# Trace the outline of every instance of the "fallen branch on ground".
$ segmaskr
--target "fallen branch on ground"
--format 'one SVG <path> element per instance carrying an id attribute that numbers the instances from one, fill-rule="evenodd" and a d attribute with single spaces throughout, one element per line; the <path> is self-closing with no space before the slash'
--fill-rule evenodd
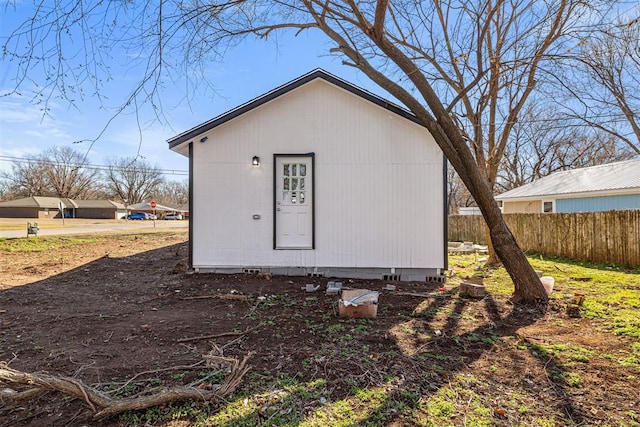
<path id="1" fill-rule="evenodd" d="M 204 363 L 207 359 L 200 361 L 191 365 L 183 366 L 176 366 L 172 367 L 153 370 L 146 371 L 138 373 L 125 382 L 119 387 L 108 392 L 112 393 L 116 393 L 124 389 L 132 382 L 137 378 L 141 376 L 146 375 L 169 371 L 193 369 Z"/>
<path id="2" fill-rule="evenodd" d="M 200 340 L 217 338 L 229 336 L 239 336 L 244 335 L 256 329 L 259 326 L 256 326 L 252 328 L 248 328 L 242 332 L 229 332 L 217 334 L 204 335 L 200 336 L 193 337 L 183 338 L 176 340 L 176 342 L 180 343 Z"/>
<path id="3" fill-rule="evenodd" d="M 20 392 L 7 392 L 7 389 L 3 390 L 0 397 L 10 400 L 25 399 L 49 391 L 57 391 L 82 400 L 94 411 L 94 419 L 100 419 L 113 416 L 126 411 L 143 409 L 176 401 L 190 400 L 215 401 L 220 399 L 233 392 L 250 368 L 246 363 L 253 353 L 248 353 L 241 362 L 233 358 L 222 358 L 216 359 L 217 363 L 228 365 L 228 372 L 223 383 L 214 390 L 204 390 L 196 387 L 180 386 L 164 390 L 154 394 L 132 398 L 115 398 L 106 393 L 88 386 L 81 381 L 70 377 L 63 377 L 42 373 L 27 373 L 10 368 L 7 363 L 0 363 L 0 380 L 8 384 L 18 384 L 32 386 L 28 390 Z"/>
<path id="4" fill-rule="evenodd" d="M 213 294 L 211 295 L 203 295 L 199 296 L 183 297 L 179 299 L 183 300 L 187 300 L 208 299 L 212 299 L 235 300 L 246 301 L 254 298 L 248 295 L 232 294 Z"/>
<path id="5" fill-rule="evenodd" d="M 416 293 L 410 292 L 394 291 L 392 292 L 396 295 L 409 296 L 423 298 L 444 297 L 451 297 L 450 293 L 446 292 L 430 293 Z"/>

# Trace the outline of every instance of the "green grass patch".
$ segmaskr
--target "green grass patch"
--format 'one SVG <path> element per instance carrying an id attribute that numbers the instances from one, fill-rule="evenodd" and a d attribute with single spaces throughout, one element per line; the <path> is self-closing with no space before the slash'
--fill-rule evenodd
<path id="1" fill-rule="evenodd" d="M 555 279 L 555 286 L 550 298 L 561 303 L 570 303 L 575 294 L 583 294 L 585 298 L 580 310 L 580 316 L 595 319 L 604 319 L 610 331 L 616 335 L 640 338 L 640 268 L 629 268 L 608 264 L 601 264 L 535 255 L 527 256 L 532 267 Z M 513 291 L 513 285 L 504 268 L 486 269 L 475 255 L 449 255 L 449 263 L 459 277 L 466 278 L 481 275 L 488 292 L 497 295 L 510 295 Z"/>
<path id="2" fill-rule="evenodd" d="M 13 252 L 39 252 L 87 243 L 97 242 L 99 239 L 84 237 L 60 236 L 48 236 L 46 237 L 14 238 L 0 238 L 0 251 Z"/>
<path id="3" fill-rule="evenodd" d="M 583 386 L 583 381 L 580 375 L 576 373 L 572 372 L 563 372 L 560 376 L 566 383 L 568 386 L 572 387 L 579 388 Z"/>
<path id="4" fill-rule="evenodd" d="M 460 418 L 453 418 L 464 411 L 465 425 L 482 426 L 494 426 L 493 412 L 489 402 L 485 402 L 482 396 L 473 391 L 472 387 L 478 381 L 473 375 L 459 373 L 454 376 L 448 385 L 443 386 L 430 396 L 423 396 L 419 401 L 418 409 L 411 413 L 411 425 L 430 427 L 462 425 Z"/>
<path id="5" fill-rule="evenodd" d="M 541 346 L 537 346 L 536 351 L 541 351 L 545 354 L 553 355 L 555 357 L 569 361 L 588 363 L 594 352 L 584 347 L 576 345 L 558 344 L 550 344 L 552 345 Z"/>
<path id="6" fill-rule="evenodd" d="M 627 336 L 636 338 L 640 338 L 640 310 L 633 310 L 627 309 L 625 310 L 621 310 L 617 313 L 612 322 L 613 331 L 614 335 Z"/>

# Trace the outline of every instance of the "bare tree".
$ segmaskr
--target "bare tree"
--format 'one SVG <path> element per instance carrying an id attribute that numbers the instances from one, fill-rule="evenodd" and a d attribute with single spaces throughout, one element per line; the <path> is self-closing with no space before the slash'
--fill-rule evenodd
<path id="1" fill-rule="evenodd" d="M 597 128 L 589 128 L 562 117 L 562 113 L 552 106 L 544 105 L 537 105 L 528 108 L 515 126 L 509 143 L 506 147 L 503 161 L 499 169 L 496 190 L 503 192 L 528 183 L 557 171 L 579 168 L 630 159 L 636 154 L 624 143 L 610 134 Z"/>
<path id="2" fill-rule="evenodd" d="M 118 158 L 107 160 L 107 169 L 104 174 L 106 191 L 114 197 L 126 204 L 133 204 L 142 202 L 151 198 L 156 192 L 163 182 L 163 179 L 159 168 L 151 166 L 144 160 L 132 158 Z"/>
<path id="3" fill-rule="evenodd" d="M 7 186 L 7 193 L 14 197 L 24 197 L 44 195 L 48 195 L 48 189 L 44 177 L 41 172 L 43 167 L 38 159 L 33 159 L 20 162 L 14 162 L 11 166 L 11 170 L 2 173 L 2 177 Z"/>
<path id="4" fill-rule="evenodd" d="M 44 151 L 40 158 L 41 162 L 46 166 L 42 172 L 44 175 L 53 195 L 60 197 L 85 199 L 89 197 L 93 191 L 93 186 L 97 184 L 100 174 L 98 170 L 94 168 L 87 168 L 88 162 L 87 157 L 70 147 L 54 147 Z"/>
<path id="5" fill-rule="evenodd" d="M 582 73 L 575 76 L 571 86 L 571 96 L 579 98 L 579 103 L 570 103 L 572 115 L 582 120 L 588 125 L 602 130 L 627 144 L 636 154 L 640 154 L 640 93 L 638 89 L 640 85 L 640 17 L 630 20 L 620 21 L 605 30 L 594 32 L 581 43 L 577 56 L 577 63 L 583 65 L 577 71 Z M 588 76 L 585 80 L 582 75 Z"/>
<path id="6" fill-rule="evenodd" d="M 161 110 L 159 91 L 163 79 L 192 74 L 194 66 L 205 66 L 209 58 L 218 56 L 227 48 L 249 36 L 266 38 L 279 31 L 319 30 L 332 44 L 331 52 L 342 57 L 346 65 L 355 67 L 411 110 L 432 135 L 472 195 L 484 215 L 495 250 L 514 282 L 514 302 L 532 302 L 546 300 L 546 293 L 503 219 L 492 194 L 501 159 L 515 123 L 536 85 L 539 70 L 548 56 L 562 49 L 565 36 L 588 11 L 588 2 L 581 0 L 464 0 L 452 1 L 382 0 L 366 2 L 319 0 L 256 0 L 219 3 L 206 1 L 190 2 L 177 1 L 97 3 L 91 7 L 75 1 L 48 6 L 43 3 L 35 16 L 16 29 L 5 43 L 4 52 L 19 62 L 18 86 L 27 79 L 34 63 L 45 65 L 48 78 L 39 98 L 47 100 L 53 93 L 73 100 L 72 91 L 79 92 L 85 79 L 92 83 L 91 91 L 99 95 L 103 78 L 111 76 L 103 45 L 135 49 L 135 57 L 144 62 L 141 79 L 123 103 L 123 109 L 138 102 L 148 102 Z M 112 35 L 120 24 L 126 27 L 126 38 L 118 39 Z M 77 34 L 82 31 L 84 44 L 65 43 Z"/>
<path id="7" fill-rule="evenodd" d="M 161 204 L 174 207 L 187 204 L 189 200 L 189 188 L 188 181 L 165 181 L 159 185 L 155 192 L 154 199 Z"/>
<path id="8" fill-rule="evenodd" d="M 475 206 L 475 201 L 454 169 L 448 167 L 447 172 L 447 196 L 448 210 L 449 214 L 455 214 L 458 212 L 460 207 L 464 207 Z"/>
<path id="9" fill-rule="evenodd" d="M 571 1 L 547 2 L 408 2 L 399 4 L 383 1 L 367 4 L 304 1 L 304 6 L 313 23 L 336 43 L 336 50 L 348 58 L 349 64 L 357 67 L 407 106 L 431 132 L 483 213 L 495 251 L 504 264 L 515 284 L 514 301 L 533 301 L 547 299 L 544 291 L 504 221 L 492 193 L 499 163 L 514 123 L 534 88 L 538 67 L 553 46 L 557 48 L 579 4 Z M 254 29 L 265 36 L 276 27 L 267 23 Z"/>
<path id="10" fill-rule="evenodd" d="M 95 188 L 99 186 L 98 181 L 100 174 L 97 169 L 90 167 L 86 156 L 71 148 L 72 147 L 53 147 L 44 151 L 32 159 L 17 160 L 12 165 L 11 171 L 2 175 L 9 183 L 9 190 L 15 197 L 34 196 L 53 196 L 57 197 L 86 199 L 92 196 Z"/>
<path id="11" fill-rule="evenodd" d="M 9 189 L 9 185 L 7 181 L 1 175 L 0 177 L 0 199 L 1 201 L 8 200 L 11 198 L 11 194 Z"/>

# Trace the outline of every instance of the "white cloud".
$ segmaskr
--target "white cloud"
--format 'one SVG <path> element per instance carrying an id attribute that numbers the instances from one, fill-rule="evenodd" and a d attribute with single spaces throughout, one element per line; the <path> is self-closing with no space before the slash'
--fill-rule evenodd
<path id="1" fill-rule="evenodd" d="M 66 130 L 71 124 L 62 120 L 56 119 L 54 115 L 59 108 L 55 103 L 48 104 L 52 115 L 43 115 L 41 108 L 28 102 L 25 97 L 14 94 L 0 99 L 0 130 L 2 138 L 2 149 L 7 145 L 17 145 L 24 146 L 27 141 L 31 145 L 47 145 L 65 142 L 70 138 Z M 35 138 L 24 142 L 25 135 Z"/>
<path id="2" fill-rule="evenodd" d="M 121 145 L 122 151 L 117 155 L 123 157 L 134 157 L 139 153 L 151 165 L 160 167 L 161 169 L 186 171 L 188 168 L 188 160 L 183 156 L 169 150 L 166 140 L 176 134 L 167 126 L 157 123 L 149 128 L 142 130 L 142 137 L 134 122 L 126 128 L 110 136 L 109 139 L 116 141 Z M 102 151 L 111 144 L 106 142 L 96 149 Z"/>

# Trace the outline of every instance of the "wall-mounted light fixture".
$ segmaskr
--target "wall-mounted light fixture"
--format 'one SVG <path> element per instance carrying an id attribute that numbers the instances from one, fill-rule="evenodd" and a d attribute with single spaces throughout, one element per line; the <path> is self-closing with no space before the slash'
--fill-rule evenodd
<path id="1" fill-rule="evenodd" d="M 252 166 L 256 167 L 260 165 L 260 160 L 258 156 L 253 156 L 252 162 Z"/>
<path id="2" fill-rule="evenodd" d="M 206 142 L 208 139 L 208 138 L 209 137 L 205 136 L 201 138 L 200 141 L 202 143 Z"/>

